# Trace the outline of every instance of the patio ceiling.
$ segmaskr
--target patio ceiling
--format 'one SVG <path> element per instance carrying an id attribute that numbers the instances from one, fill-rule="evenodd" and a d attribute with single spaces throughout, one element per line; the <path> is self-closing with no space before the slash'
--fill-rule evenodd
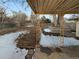
<path id="1" fill-rule="evenodd" d="M 31 7 L 33 11 L 37 14 L 57 14 L 61 13 L 68 14 L 73 14 L 77 13 L 78 15 L 79 11 L 79 0 L 27 0 L 28 3 Z"/>

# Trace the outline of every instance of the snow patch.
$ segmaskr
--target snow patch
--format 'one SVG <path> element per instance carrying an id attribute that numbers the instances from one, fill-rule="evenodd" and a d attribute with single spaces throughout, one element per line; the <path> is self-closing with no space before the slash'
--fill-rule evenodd
<path id="1" fill-rule="evenodd" d="M 52 32 L 50 28 L 45 28 L 44 31 L 47 32 Z"/>
<path id="2" fill-rule="evenodd" d="M 44 47 L 57 47 L 61 46 L 62 42 L 60 38 L 60 37 L 54 36 L 44 35 L 42 32 L 41 36 L 40 45 Z M 64 46 L 70 46 L 75 45 L 79 45 L 79 40 L 77 40 L 74 38 L 70 38 L 64 37 Z M 61 37 L 61 38 L 62 38 L 63 37 Z"/>
<path id="3" fill-rule="evenodd" d="M 16 43 L 15 40 L 20 36 L 18 35 L 25 34 L 26 34 L 26 31 L 22 31 L 18 32 L 20 31 L 16 32 L 3 35 L 0 36 L 0 59 L 25 59 L 25 56 L 28 51 L 29 50 L 21 49 L 20 49 L 16 47 Z M 18 52 L 17 53 L 17 51 L 18 51 Z"/>

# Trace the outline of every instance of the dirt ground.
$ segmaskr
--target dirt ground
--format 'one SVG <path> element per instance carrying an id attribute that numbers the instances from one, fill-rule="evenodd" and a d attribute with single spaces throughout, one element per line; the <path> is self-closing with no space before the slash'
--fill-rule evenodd
<path id="1" fill-rule="evenodd" d="M 79 56 L 69 56 L 71 55 L 75 55 L 71 53 L 69 54 L 65 52 L 60 52 L 54 51 L 50 53 L 52 54 L 49 55 L 45 53 L 40 51 L 40 48 L 36 48 L 36 51 L 34 55 L 33 54 L 33 59 L 79 59 Z M 63 49 L 63 51 L 68 51 L 70 50 Z M 75 53 L 78 53 L 79 54 L 78 52 Z"/>

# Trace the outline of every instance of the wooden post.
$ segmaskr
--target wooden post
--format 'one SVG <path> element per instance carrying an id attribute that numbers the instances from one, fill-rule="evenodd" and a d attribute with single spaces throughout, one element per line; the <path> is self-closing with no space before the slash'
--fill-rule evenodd
<path id="1" fill-rule="evenodd" d="M 57 23 L 56 14 L 53 14 L 54 26 L 57 26 Z"/>
<path id="2" fill-rule="evenodd" d="M 35 48 L 39 47 L 39 43 L 41 31 L 40 21 L 37 21 L 35 26 L 36 26 L 36 47 Z M 37 18 L 35 19 L 37 20 Z M 37 16 L 38 16 L 38 15 L 37 14 Z"/>
<path id="3" fill-rule="evenodd" d="M 60 24 L 60 38 L 61 44 L 63 47 L 64 43 L 64 16 L 63 18 L 64 14 L 61 13 L 60 15 L 59 13 L 60 19 L 59 18 Z"/>

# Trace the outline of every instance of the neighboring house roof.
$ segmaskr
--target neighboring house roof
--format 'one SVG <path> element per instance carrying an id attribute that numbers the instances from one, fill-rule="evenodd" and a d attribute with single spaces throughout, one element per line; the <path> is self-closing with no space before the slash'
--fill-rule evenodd
<path id="1" fill-rule="evenodd" d="M 66 19 L 74 20 L 78 20 L 79 18 L 79 14 L 67 14 L 63 17 Z"/>

